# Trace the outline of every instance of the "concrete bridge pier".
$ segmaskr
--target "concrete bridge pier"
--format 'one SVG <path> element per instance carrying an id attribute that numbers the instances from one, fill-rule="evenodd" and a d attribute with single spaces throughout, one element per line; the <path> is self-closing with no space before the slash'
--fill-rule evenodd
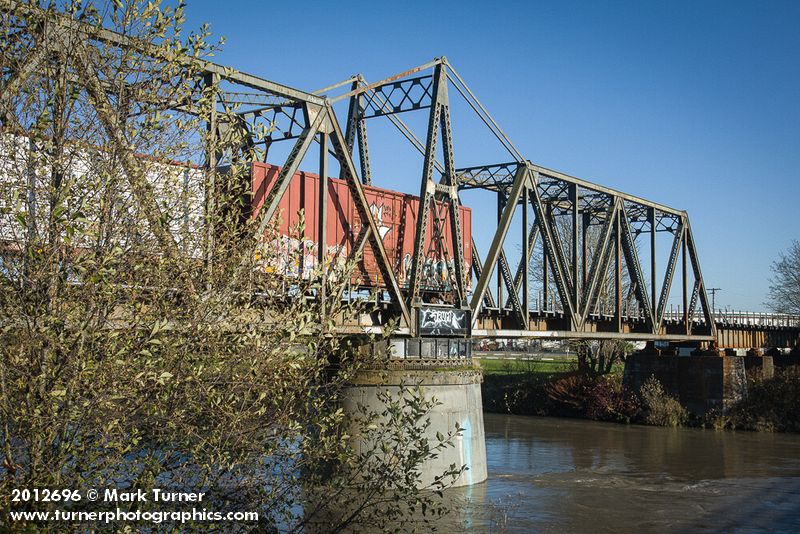
<path id="1" fill-rule="evenodd" d="M 345 397 L 343 405 L 346 414 L 358 414 L 360 405 L 375 413 L 384 412 L 385 406 L 379 395 L 383 391 L 399 396 L 402 386 L 419 386 L 426 400 L 434 399 L 436 403 L 428 415 L 431 424 L 425 433 L 431 446 L 437 443 L 437 432 L 445 436 L 459 427 L 462 431 L 452 439 L 453 446 L 440 450 L 437 457 L 426 462 L 421 467 L 420 487 L 425 487 L 454 464 L 459 467 L 463 465 L 467 468 L 454 483 L 455 487 L 477 484 L 487 479 L 487 468 L 481 392 L 482 372 L 472 365 L 469 343 L 462 339 L 420 340 L 393 340 L 392 345 L 402 350 L 394 352 L 384 368 L 362 371 L 354 380 Z M 355 446 L 366 449 L 376 447 L 361 436 L 359 429 L 354 428 Z M 420 356 L 420 348 L 424 344 L 429 356 Z M 430 347 L 437 347 L 431 358 Z"/>

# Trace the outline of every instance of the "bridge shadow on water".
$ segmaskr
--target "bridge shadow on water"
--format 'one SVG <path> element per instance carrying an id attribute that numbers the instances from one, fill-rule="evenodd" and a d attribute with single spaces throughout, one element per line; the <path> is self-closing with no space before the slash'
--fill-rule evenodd
<path id="1" fill-rule="evenodd" d="M 502 532 L 800 532 L 800 435 L 621 425 L 577 420 L 485 414 L 489 479 L 486 483 L 447 492 L 460 510 L 448 518 L 444 531 Z"/>

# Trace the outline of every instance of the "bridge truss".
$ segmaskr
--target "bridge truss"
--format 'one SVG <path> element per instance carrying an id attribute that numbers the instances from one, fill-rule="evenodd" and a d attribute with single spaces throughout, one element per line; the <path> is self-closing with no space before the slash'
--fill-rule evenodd
<path id="1" fill-rule="evenodd" d="M 233 128 L 244 133 L 242 146 L 228 154 L 207 153 L 205 159 L 206 191 L 213 191 L 216 170 L 233 159 L 268 160 L 279 142 L 292 143 L 281 170 L 261 209 L 257 232 L 264 233 L 293 177 L 315 143 L 320 177 L 317 219 L 320 244 L 325 242 L 330 157 L 339 165 L 339 178 L 347 182 L 361 223 L 354 233 L 351 258 L 370 247 L 385 285 L 384 312 L 341 326 L 347 332 L 371 331 L 397 320 L 400 335 L 421 336 L 420 316 L 431 309 L 452 311 L 462 324 L 453 334 L 478 337 L 519 337 L 606 338 L 706 342 L 716 340 L 717 329 L 703 280 L 698 250 L 687 213 L 536 165 L 520 153 L 446 58 L 441 58 L 371 84 L 359 75 L 315 92 L 306 92 L 202 60 L 190 59 L 198 70 L 198 81 L 214 91 L 214 106 L 207 129 L 221 136 Z M 420 211 L 417 215 L 410 277 L 404 287 L 397 279 L 398 266 L 390 261 L 363 187 L 373 183 L 366 123 L 380 119 L 389 120 L 420 154 L 423 163 L 419 184 Z M 104 128 L 124 157 L 121 165 L 156 234 L 177 254 L 177 247 L 167 231 L 158 232 L 161 216 L 153 191 L 144 184 L 137 160 L 118 135 L 117 116 L 106 111 L 112 107 L 103 79 L 79 53 L 74 55 L 76 79 L 94 98 Z M 5 0 L 0 8 L 51 30 L 31 33 L 78 47 L 96 45 L 130 48 L 149 53 L 147 45 L 103 29 Z M 453 88 L 509 155 L 504 161 L 460 167 L 456 163 L 450 94 Z M 489 247 L 482 252 L 473 239 L 471 263 L 465 264 L 464 239 L 458 209 L 465 191 L 482 190 L 497 197 L 497 222 Z M 28 54 L 3 71 L 0 104 L 4 125 L 15 127 L 8 107 L 28 78 L 48 61 L 45 47 L 34 41 Z M 451 263 L 440 288 L 433 291 L 421 283 L 428 242 Z M 419 137 L 400 117 L 407 113 L 427 113 L 427 130 Z M 512 232 L 519 236 L 522 250 L 513 271 L 507 248 Z M 680 312 L 666 309 L 674 285 L 680 290 Z M 343 129 L 333 106 L 348 103 Z M 657 272 L 658 257 L 666 258 L 662 275 Z M 213 195 L 205 195 L 206 209 L 213 209 Z M 235 121 L 221 111 L 236 108 Z M 208 247 L 206 261 L 213 266 L 212 247 Z M 434 212 L 432 228 L 428 225 L 430 211 Z M 318 247 L 322 264 L 325 247 Z M 181 106 L 166 102 L 165 108 Z"/>
<path id="2" fill-rule="evenodd" d="M 418 273 L 425 258 L 423 247 L 428 230 L 425 212 L 440 203 L 447 204 L 452 223 L 463 190 L 478 189 L 493 193 L 498 201 L 497 225 L 484 259 L 473 241 L 471 274 L 452 269 L 453 307 L 468 311 L 474 336 L 509 337 L 579 337 L 710 341 L 715 335 L 715 325 L 704 285 L 698 253 L 687 213 L 538 166 L 523 157 L 445 57 L 439 59 L 372 84 L 359 75 L 325 90 L 346 86 L 351 90 L 331 100 L 348 99 L 347 140 L 351 151 L 357 136 L 362 182 L 372 183 L 366 125 L 368 119 L 387 118 L 419 152 L 423 160 L 420 190 L 422 216 L 417 219 L 411 284 L 403 295 L 411 312 L 426 305 L 426 298 L 419 293 Z M 453 87 L 513 159 L 507 162 L 458 168 L 454 163 L 453 135 L 448 88 Z M 515 219 L 519 221 L 523 251 L 513 272 L 504 247 Z M 428 114 L 428 128 L 422 140 L 397 115 L 421 110 Z M 682 292 L 682 316 L 668 315 L 667 303 L 676 273 Z M 661 253 L 656 233 L 670 235 L 669 251 L 663 277 L 657 278 L 656 259 Z M 531 280 L 534 263 L 539 268 L 540 302 L 532 307 Z M 649 247 L 650 279 L 646 281 L 638 250 Z M 461 278 L 475 275 L 473 292 L 466 296 Z M 461 243 L 460 225 L 452 224 L 452 242 Z M 435 157 L 439 137 L 443 148 L 441 162 Z M 447 242 L 447 236 L 433 228 L 433 237 Z M 464 251 L 452 250 L 457 267 Z M 490 289 L 494 275 L 497 279 L 494 295 Z M 538 262 L 532 260 L 540 241 Z"/>

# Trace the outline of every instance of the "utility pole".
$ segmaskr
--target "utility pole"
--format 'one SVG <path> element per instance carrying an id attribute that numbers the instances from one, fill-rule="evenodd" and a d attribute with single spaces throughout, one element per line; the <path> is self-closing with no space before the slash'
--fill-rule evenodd
<path id="1" fill-rule="evenodd" d="M 712 314 L 714 313 L 715 307 L 715 298 L 716 292 L 723 290 L 720 288 L 709 288 L 707 291 L 711 293 L 712 299 Z"/>

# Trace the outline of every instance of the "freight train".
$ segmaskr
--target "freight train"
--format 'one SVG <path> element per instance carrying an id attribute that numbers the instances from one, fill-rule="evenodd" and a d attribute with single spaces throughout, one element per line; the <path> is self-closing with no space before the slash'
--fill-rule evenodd
<path id="1" fill-rule="evenodd" d="M 268 245 L 279 248 L 280 253 L 268 255 L 279 260 L 263 266 L 264 270 L 291 277 L 306 277 L 317 267 L 319 175 L 307 172 L 297 172 L 280 202 L 275 217 L 278 221 L 278 237 Z M 142 156 L 147 181 L 152 186 L 170 230 L 182 251 L 199 260 L 202 256 L 204 229 L 204 170 L 196 166 L 162 161 Z M 30 231 L 14 214 L 30 205 L 49 204 L 48 173 L 46 165 L 31 175 L 27 161 L 30 143 L 27 137 L 10 133 L 0 134 L 0 147 L 4 154 L 16 154 L 14 158 L 0 158 L 0 244 L 5 250 L 19 244 Z M 392 268 L 400 285 L 407 288 L 411 272 L 417 218 L 420 204 L 417 196 L 365 185 L 364 190 Z M 345 180 L 329 178 L 325 254 L 328 263 L 345 261 L 363 226 Z M 433 243 L 435 210 L 429 210 L 428 230 L 423 249 L 425 256 L 422 268 L 420 290 L 431 292 L 451 291 L 454 271 L 453 245 L 449 216 L 440 220 L 443 248 Z M 250 167 L 250 193 L 247 197 L 244 217 L 256 217 L 280 171 L 279 166 L 255 162 Z M 132 222 L 138 208 L 124 180 L 119 180 L 123 201 L 114 207 L 115 218 L 132 233 L 124 241 L 152 242 L 153 237 L 147 228 Z M 357 287 L 384 289 L 385 285 L 371 247 L 366 246 L 352 281 Z M 74 155 L 68 174 L 83 175 L 90 169 L 93 158 L 111 157 L 105 150 L 73 146 Z M 472 259 L 471 209 L 461 206 L 459 210 L 462 233 L 465 273 L 469 273 Z M 99 216 L 99 191 L 87 190 L 86 217 L 93 220 Z M 36 210 L 28 222 L 31 228 L 46 228 L 47 210 Z M 301 219 L 301 209 L 305 225 L 300 236 L 295 230 Z M 470 289 L 471 277 L 467 276 L 466 287 Z"/>
<path id="2" fill-rule="evenodd" d="M 316 267 L 318 253 L 319 175 L 299 170 L 292 179 L 289 187 L 280 202 L 276 217 L 280 217 L 279 230 L 280 236 L 274 246 L 284 247 L 281 265 L 269 265 L 264 267 L 293 276 L 306 276 Z M 366 196 L 390 262 L 401 286 L 407 287 L 410 279 L 417 219 L 420 205 L 419 197 L 373 186 L 363 186 Z M 330 178 L 328 185 L 325 255 L 328 262 L 340 261 L 347 256 L 361 229 L 361 220 L 346 182 L 340 179 Z M 450 291 L 453 271 L 453 243 L 449 217 L 444 217 L 440 220 L 445 250 L 437 250 L 432 237 L 436 209 L 429 211 L 428 231 L 423 249 L 426 253 L 420 288 L 429 291 Z M 250 215 L 256 217 L 279 174 L 280 167 L 263 163 L 253 163 L 251 170 L 252 193 Z M 370 247 L 365 247 L 358 269 L 354 276 L 359 286 L 385 288 L 377 263 Z M 469 274 L 472 257 L 471 210 L 460 205 L 459 210 L 461 222 L 464 257 L 464 272 Z M 299 222 L 301 209 L 305 223 L 302 235 L 292 235 Z M 467 289 L 470 285 L 470 277 L 467 277 Z"/>

